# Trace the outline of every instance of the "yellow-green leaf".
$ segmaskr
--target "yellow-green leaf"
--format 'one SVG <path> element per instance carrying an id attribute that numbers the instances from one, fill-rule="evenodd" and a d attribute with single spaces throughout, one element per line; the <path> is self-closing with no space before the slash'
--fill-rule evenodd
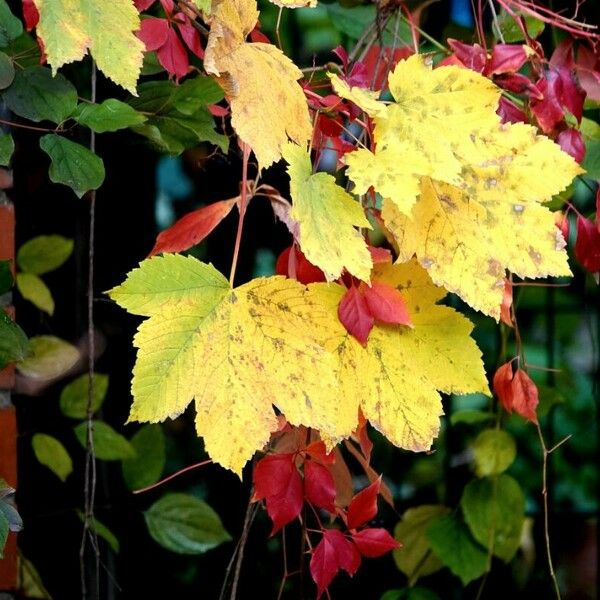
<path id="1" fill-rule="evenodd" d="M 340 277 L 344 268 L 353 275 L 365 281 L 369 281 L 372 264 L 372 259 L 363 237 L 355 227 L 371 228 L 362 208 L 344 189 L 337 185 L 333 176 L 326 173 L 313 173 L 309 154 L 301 147 L 290 143 L 283 148 L 283 156 L 288 164 L 287 170 L 290 177 L 290 189 L 293 202 L 291 217 L 300 224 L 300 243 L 304 254 L 310 261 L 321 269 L 329 280 L 334 280 Z"/>
<path id="2" fill-rule="evenodd" d="M 142 66 L 144 45 L 134 34 L 140 27 L 139 13 L 131 0 L 33 0 L 41 16 L 36 30 L 44 45 L 45 53 L 54 73 L 63 65 L 82 59 L 89 50 L 99 69 L 112 80 L 134 94 L 138 77 Z"/>
<path id="3" fill-rule="evenodd" d="M 17 287 L 23 298 L 33 303 L 36 307 L 50 315 L 53 315 L 55 306 L 53 298 L 49 289 L 40 277 L 31 273 L 17 273 L 16 278 Z"/>
<path id="4" fill-rule="evenodd" d="M 31 350 L 30 355 L 17 363 L 17 368 L 20 373 L 27 377 L 38 380 L 50 380 L 62 375 L 71 369 L 80 358 L 79 350 L 71 344 L 59 338 L 50 335 L 34 336 L 29 340 Z"/>
<path id="5" fill-rule="evenodd" d="M 73 470 L 73 466 L 72 461 L 67 451 L 61 442 L 52 436 L 41 433 L 36 433 L 32 439 L 32 445 L 35 456 L 40 463 L 46 466 L 64 482 Z"/>

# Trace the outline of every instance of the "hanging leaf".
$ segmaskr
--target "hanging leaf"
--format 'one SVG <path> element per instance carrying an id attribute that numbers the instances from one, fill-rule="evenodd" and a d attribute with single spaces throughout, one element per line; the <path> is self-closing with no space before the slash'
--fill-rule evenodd
<path id="1" fill-rule="evenodd" d="M 2 369 L 8 364 L 13 362 L 22 361 L 30 353 L 30 343 L 22 329 L 0 308 L 0 369 Z"/>
<path id="2" fill-rule="evenodd" d="M 111 426 L 104 422 L 99 420 L 94 420 L 91 425 L 92 429 L 93 440 L 95 456 L 101 460 L 122 460 L 135 457 L 136 452 L 133 446 L 125 437 L 114 430 Z M 87 447 L 87 423 L 85 422 L 75 426 L 74 431 L 76 436 L 83 448 Z"/>
<path id="3" fill-rule="evenodd" d="M 15 148 L 13 139 L 11 134 L 0 134 L 0 166 L 7 166 L 9 165 Z"/>
<path id="4" fill-rule="evenodd" d="M 74 244 L 73 240 L 59 235 L 41 235 L 33 238 L 21 245 L 17 253 L 17 264 L 22 271 L 33 274 L 40 275 L 47 273 L 56 269 L 66 262 L 71 255 L 73 250 Z"/>
<path id="5" fill-rule="evenodd" d="M 25 300 L 32 302 L 36 307 L 50 315 L 53 315 L 55 306 L 53 298 L 49 289 L 40 277 L 31 273 L 18 273 L 16 277 L 17 288 Z"/>
<path id="6" fill-rule="evenodd" d="M 80 358 L 79 350 L 74 346 L 67 342 L 54 336 L 46 335 L 29 338 L 31 352 L 28 356 L 17 363 L 17 369 L 22 375 L 38 380 L 50 380 L 59 377 L 71 369 Z"/>
<path id="7" fill-rule="evenodd" d="M 87 416 L 87 411 L 89 396 L 89 376 L 87 373 L 80 376 L 65 386 L 61 392 L 59 403 L 61 412 L 65 416 L 75 419 L 85 419 Z M 92 380 L 92 396 L 90 408 L 92 413 L 97 412 L 103 404 L 108 388 L 109 379 L 108 375 L 94 373 Z"/>
<path id="8" fill-rule="evenodd" d="M 114 553 L 119 553 L 120 549 L 120 545 L 119 541 L 109 528 L 94 517 L 93 522 L 93 527 L 97 535 L 105 541 L 108 542 L 107 543 Z M 82 512 L 78 511 L 78 515 L 82 522 L 82 524 L 85 520 L 85 516 Z"/>
<path id="9" fill-rule="evenodd" d="M 83 103 L 79 104 L 73 116 L 74 119 L 79 123 L 98 133 L 112 132 L 129 127 L 139 125 L 145 122 L 147 118 L 129 105 L 111 97 L 100 104 L 93 104 Z"/>
<path id="10" fill-rule="evenodd" d="M 152 505 L 144 515 L 150 534 L 155 541 L 168 550 L 181 554 L 201 554 L 225 542 L 230 541 L 231 537 L 224 528 L 219 517 L 211 507 L 203 501 L 191 495 L 180 493 L 171 493 L 164 496 Z"/>
<path id="11" fill-rule="evenodd" d="M 123 479 L 130 490 L 140 489 L 153 484 L 161 478 L 166 462 L 166 441 L 162 426 L 155 424 L 145 425 L 131 438 L 130 442 L 136 453 L 135 457 L 123 460 L 122 465 Z"/>
<path id="12" fill-rule="evenodd" d="M 88 191 L 98 189 L 104 181 L 105 171 L 102 159 L 88 149 L 81 145 L 55 134 L 48 134 L 40 137 L 40 148 L 49 155 L 52 162 L 49 171 L 49 177 L 55 183 L 60 183 L 71 187 L 79 199 Z"/>
<path id="13" fill-rule="evenodd" d="M 73 469 L 72 461 L 67 451 L 61 442 L 48 434 L 38 433 L 32 437 L 32 445 L 34 453 L 38 461 L 46 466 L 64 482 L 71 473 Z"/>
<path id="14" fill-rule="evenodd" d="M 478 477 L 482 477 L 502 473 L 512 464 L 516 457 L 516 445 L 513 437 L 505 431 L 497 429 L 488 429 L 481 432 L 474 441 L 472 445 L 474 456 L 475 472 Z"/>
<path id="15" fill-rule="evenodd" d="M 352 539 L 362 556 L 372 558 L 377 558 L 393 550 L 401 547 L 401 544 L 392 537 L 385 528 L 366 528 L 352 534 Z"/>

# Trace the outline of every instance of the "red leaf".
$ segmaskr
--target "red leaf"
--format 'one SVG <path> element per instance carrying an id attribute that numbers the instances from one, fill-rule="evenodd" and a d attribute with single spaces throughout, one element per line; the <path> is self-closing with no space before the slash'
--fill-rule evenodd
<path id="1" fill-rule="evenodd" d="M 153 5 L 156 0 L 134 0 L 134 4 L 139 12 L 141 12 L 148 9 L 149 7 Z"/>
<path id="2" fill-rule="evenodd" d="M 352 534 L 352 538 L 362 556 L 373 558 L 377 558 L 397 548 L 401 547 L 401 544 L 391 536 L 387 530 L 383 528 L 367 528 Z"/>
<path id="3" fill-rule="evenodd" d="M 381 482 L 381 476 L 377 480 L 354 496 L 348 507 L 347 522 L 349 529 L 355 529 L 373 519 L 377 513 L 377 499 Z"/>
<path id="4" fill-rule="evenodd" d="M 171 16 L 175 8 L 173 0 L 160 0 L 160 2 L 163 8 L 168 16 Z"/>
<path id="5" fill-rule="evenodd" d="M 538 421 L 536 412 L 536 408 L 538 404 L 538 391 L 536 386 L 526 372 L 519 368 L 514 375 L 512 383 L 512 406 L 515 411 L 529 421 L 537 424 Z"/>
<path id="6" fill-rule="evenodd" d="M 583 107 L 586 94 L 575 78 L 572 70 L 561 67 L 557 69 L 558 75 L 561 80 L 561 88 L 560 99 L 562 104 L 577 120 L 580 124 L 583 113 Z"/>
<path id="7" fill-rule="evenodd" d="M 600 58 L 597 53 L 587 45 L 578 45 L 575 67 L 579 82 L 581 86 L 586 92 L 588 97 L 596 102 L 600 102 Z"/>
<path id="8" fill-rule="evenodd" d="M 591 273 L 596 273 L 600 271 L 600 232 L 597 226 L 592 221 L 581 216 L 577 216 L 577 237 L 575 245 L 575 254 L 581 265 Z"/>
<path id="9" fill-rule="evenodd" d="M 323 537 L 313 552 L 310 563 L 311 575 L 318 588 L 317 599 L 321 596 L 331 583 L 341 568 L 347 571 L 350 575 L 354 574 L 360 565 L 360 555 L 355 547 L 340 531 L 333 529 L 328 529 L 323 532 Z"/>
<path id="10" fill-rule="evenodd" d="M 527 122 L 527 117 L 525 113 L 513 103 L 502 96 L 500 99 L 497 111 L 497 113 L 501 118 L 503 124 L 509 122 L 512 123 Z"/>
<path id="11" fill-rule="evenodd" d="M 137 37 L 146 45 L 146 51 L 155 51 L 166 43 L 170 27 L 168 22 L 166 19 L 150 17 L 141 21 L 140 29 L 137 33 Z"/>
<path id="12" fill-rule="evenodd" d="M 304 491 L 307 501 L 316 506 L 324 509 L 333 514 L 335 513 L 335 502 L 336 490 L 334 481 L 332 476 L 328 469 L 320 464 L 311 460 L 306 460 L 304 464 Z"/>
<path id="13" fill-rule="evenodd" d="M 358 438 L 361 450 L 367 465 L 370 463 L 371 454 L 373 446 L 373 443 L 370 439 L 368 433 L 368 424 L 367 420 L 361 410 L 359 408 L 359 423 L 356 434 Z"/>
<path id="14" fill-rule="evenodd" d="M 198 30 L 187 20 L 184 22 L 177 22 L 177 26 L 182 37 L 188 49 L 200 59 L 204 59 L 204 51 L 201 45 L 200 36 Z"/>
<path id="15" fill-rule="evenodd" d="M 259 29 L 259 23 L 255 27 L 250 33 L 250 38 L 253 43 L 257 43 L 257 42 L 269 44 L 271 43 L 268 37 L 263 33 Z"/>
<path id="16" fill-rule="evenodd" d="M 178 79 L 186 75 L 189 69 L 189 64 L 188 55 L 186 50 L 174 29 L 169 28 L 166 42 L 157 50 L 157 57 L 160 63 L 167 71 Z"/>
<path id="17" fill-rule="evenodd" d="M 512 285 L 509 280 L 505 280 L 504 288 L 503 292 L 503 296 L 500 313 L 501 313 L 501 321 L 505 323 L 508 326 L 512 328 L 513 326 L 511 311 L 511 307 L 513 302 L 513 292 Z"/>
<path id="18" fill-rule="evenodd" d="M 501 87 L 511 92 L 518 94 L 523 94 L 531 98 L 541 101 L 543 97 L 543 92 L 526 77 L 518 73 L 513 74 L 502 74 L 495 77 L 494 82 Z"/>
<path id="19" fill-rule="evenodd" d="M 332 450 L 329 454 L 323 441 L 317 440 L 308 445 L 305 449 L 306 453 L 312 458 L 322 464 L 332 464 L 335 460 L 335 456 Z"/>
<path id="20" fill-rule="evenodd" d="M 260 460 L 254 468 L 253 477 L 255 489 L 255 495 L 256 500 L 265 499 L 267 512 L 273 523 L 272 536 L 284 526 L 294 520 L 300 513 L 303 503 L 302 481 L 295 464 L 295 453 L 269 455 Z"/>
<path id="21" fill-rule="evenodd" d="M 390 324 L 398 324 L 412 326 L 412 322 L 404 300 L 401 294 L 398 290 L 387 284 L 375 281 L 373 281 L 371 287 L 365 285 L 363 291 L 364 297 L 369 311 L 375 320 Z"/>
<path id="22" fill-rule="evenodd" d="M 487 56 L 486 52 L 479 44 L 469 45 L 455 39 L 448 38 L 448 44 L 452 49 L 457 59 L 466 67 L 479 73 L 483 73 L 487 64 Z"/>
<path id="23" fill-rule="evenodd" d="M 366 345 L 369 334 L 374 324 L 374 319 L 370 312 L 368 305 L 364 296 L 357 287 L 352 285 L 348 290 L 340 302 L 338 309 L 338 316 L 341 322 L 349 333 L 357 339 L 363 346 Z"/>
<path id="24" fill-rule="evenodd" d="M 236 202 L 236 198 L 217 202 L 191 212 L 180 219 L 170 227 L 159 234 L 155 244 L 149 255 L 152 256 L 162 252 L 181 252 L 197 244 L 207 237 L 214 229 L 229 213 Z"/>
<path id="25" fill-rule="evenodd" d="M 217 104 L 207 104 L 207 108 L 212 115 L 219 118 L 226 117 L 228 116 L 230 112 L 228 108 L 221 106 Z"/>
<path id="26" fill-rule="evenodd" d="M 562 81 L 556 70 L 546 71 L 545 75 L 537 82 L 536 86 L 543 97 L 541 100 L 534 99 L 531 103 L 531 109 L 544 133 L 548 133 L 553 130 L 556 125 L 563 120 L 564 116 L 563 104 L 561 100 L 562 90 Z"/>
<path id="27" fill-rule="evenodd" d="M 30 31 L 38 25 L 39 19 L 39 13 L 36 6 L 32 0 L 23 0 L 22 6 L 24 22 L 25 22 L 26 31 Z"/>
<path id="28" fill-rule="evenodd" d="M 570 127 L 562 131 L 561 131 L 557 139 L 558 143 L 562 149 L 564 151 L 570 155 L 579 163 L 581 163 L 585 157 L 586 149 L 581 133 L 575 128 Z"/>
<path id="29" fill-rule="evenodd" d="M 399 61 L 405 59 L 413 54 L 413 50 L 409 47 L 398 47 L 394 49 L 387 47 L 382 48 L 376 45 L 371 45 L 367 53 L 362 62 L 368 74 L 368 86 L 375 90 L 386 89 L 388 75 L 394 68 Z"/>
<path id="30" fill-rule="evenodd" d="M 512 391 L 511 386 L 513 377 L 512 362 L 508 362 L 498 368 L 493 377 L 493 388 L 504 408 L 508 413 L 512 413 Z"/>
<path id="31" fill-rule="evenodd" d="M 325 275 L 320 269 L 309 262 L 301 251 L 292 245 L 284 250 L 279 256 L 276 263 L 276 273 L 294 279 L 306 285 L 315 282 L 322 282 L 326 281 Z"/>
<path id="32" fill-rule="evenodd" d="M 527 61 L 527 55 L 523 46 L 521 45 L 501 44 L 497 44 L 492 51 L 491 62 L 488 71 L 492 74 L 516 73 Z"/>
<path id="33" fill-rule="evenodd" d="M 598 186 L 596 194 L 596 226 L 599 232 L 600 232 L 600 186 Z M 565 239 L 567 239 L 566 236 Z"/>
<path id="34" fill-rule="evenodd" d="M 388 263 L 392 262 L 392 257 L 391 253 L 388 249 L 380 247 L 368 246 L 369 252 L 370 252 L 373 264 L 381 264 Z"/>
<path id="35" fill-rule="evenodd" d="M 326 466 L 334 479 L 336 490 L 336 504 L 339 506 L 346 506 L 351 502 L 353 492 L 352 485 L 352 476 L 343 455 L 338 447 L 333 449 L 334 462 Z"/>

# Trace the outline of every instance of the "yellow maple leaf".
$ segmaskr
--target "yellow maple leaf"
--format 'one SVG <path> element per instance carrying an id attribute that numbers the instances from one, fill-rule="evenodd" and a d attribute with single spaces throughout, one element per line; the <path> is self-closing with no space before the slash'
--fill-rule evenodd
<path id="1" fill-rule="evenodd" d="M 89 50 L 99 69 L 108 77 L 135 95 L 137 80 L 142 66 L 144 45 L 133 33 L 140 28 L 140 20 L 138 12 L 131 0 L 33 0 L 41 16 L 36 31 L 43 42 L 46 55 L 54 73 L 65 64 L 81 60 Z"/>
<path id="2" fill-rule="evenodd" d="M 207 72 L 216 75 L 228 95 L 232 113 L 232 125 L 240 138 L 252 148 L 261 167 L 266 167 L 281 158 L 281 150 L 289 139 L 303 145 L 310 137 L 312 128 L 304 95 L 297 82 L 302 76 L 302 71 L 274 45 L 262 43 L 246 43 L 246 37 L 254 27 L 258 18 L 255 0 L 217 0 L 213 3 L 211 27 L 205 54 L 204 66 Z"/>
<path id="3" fill-rule="evenodd" d="M 574 177 L 582 171 L 575 161 L 548 138 L 538 135 L 535 128 L 524 124 L 501 124 L 495 111 L 500 91 L 491 81 L 472 71 L 451 66 L 432 70 L 423 58 L 415 55 L 398 65 L 389 78 L 389 87 L 396 101 L 387 105 L 376 100 L 371 92 L 358 90 L 332 77 L 334 87 L 338 93 L 356 103 L 374 119 L 374 153 L 362 148 L 347 155 L 348 174 L 360 194 L 371 186 L 384 197 L 382 216 L 387 228 L 394 236 L 400 260 L 407 260 L 415 255 L 437 283 L 458 294 L 473 307 L 498 319 L 507 269 L 522 277 L 538 277 L 570 275 L 564 241 L 554 225 L 551 212 L 541 204 L 567 187 Z"/>
<path id="4" fill-rule="evenodd" d="M 340 277 L 344 268 L 353 275 L 365 281 L 369 281 L 372 264 L 372 259 L 364 239 L 354 226 L 371 228 L 362 208 L 344 189 L 337 185 L 333 176 L 322 172 L 313 174 L 309 153 L 300 146 L 289 143 L 283 148 L 283 156 L 288 164 L 287 170 L 290 177 L 290 189 L 293 202 L 291 217 L 300 224 L 300 242 L 303 252 L 308 260 L 320 268 L 329 280 L 334 280 Z"/>

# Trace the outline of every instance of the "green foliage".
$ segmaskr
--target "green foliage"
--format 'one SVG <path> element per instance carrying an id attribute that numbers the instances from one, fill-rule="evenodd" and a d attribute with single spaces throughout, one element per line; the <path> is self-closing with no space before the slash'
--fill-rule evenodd
<path id="1" fill-rule="evenodd" d="M 92 421 L 92 433 L 95 456 L 99 459 L 108 461 L 121 460 L 134 457 L 136 453 L 135 449 L 125 437 L 114 430 L 111 426 L 104 422 L 99 420 Z M 87 445 L 87 423 L 84 422 L 76 426 L 74 430 L 76 436 L 84 449 Z"/>
<path id="2" fill-rule="evenodd" d="M 106 100 L 100 104 L 93 104 L 83 103 L 79 104 L 73 118 L 80 124 L 85 126 L 98 133 L 112 132 L 129 127 L 140 125 L 146 121 L 146 117 L 127 104 L 118 100 L 112 98 Z"/>
<path id="3" fill-rule="evenodd" d="M 30 337 L 30 354 L 25 358 L 21 359 L 17 366 L 20 373 L 33 379 L 42 380 L 50 380 L 60 376 L 72 368 L 80 357 L 79 351 L 71 344 L 55 336 L 46 335 Z"/>
<path id="4" fill-rule="evenodd" d="M 32 437 L 32 445 L 34 453 L 38 461 L 46 466 L 64 482 L 72 472 L 73 466 L 71 458 L 61 442 L 48 434 L 38 433 Z"/>
<path id="5" fill-rule="evenodd" d="M 166 460 L 165 437 L 162 428 L 159 424 L 146 424 L 132 437 L 130 441 L 136 453 L 136 457 L 127 459 L 122 462 L 123 478 L 128 488 L 134 490 L 148 486 L 158 481 L 163 472 Z"/>
<path id="6" fill-rule="evenodd" d="M 12 157 L 14 150 L 14 142 L 11 134 L 0 134 L 0 166 L 8 166 Z M 0 85 L 1 87 L 2 75 L 2 55 L 0 52 Z"/>
<path id="7" fill-rule="evenodd" d="M 88 373 L 80 376 L 65 386 L 62 391 L 60 397 L 60 409 L 63 415 L 75 419 L 83 419 L 87 417 L 87 414 L 89 378 Z M 103 374 L 95 373 L 92 380 L 92 399 L 90 408 L 92 413 L 97 412 L 101 407 L 106 396 L 109 381 L 109 377 Z"/>
<path id="8" fill-rule="evenodd" d="M 0 0 L 0 48 L 3 48 L 9 45 L 9 43 L 19 37 L 23 32 L 23 27 L 21 21 L 12 14 L 6 0 Z"/>
<path id="9" fill-rule="evenodd" d="M 66 262 L 72 253 L 74 245 L 73 240 L 64 237 L 59 235 L 42 235 L 31 239 L 24 243 L 18 250 L 16 259 L 18 267 L 24 272 L 37 275 L 41 275 L 47 273 L 56 269 Z"/>
<path id="10" fill-rule="evenodd" d="M 114 553 L 119 553 L 120 549 L 120 544 L 118 539 L 110 529 L 96 518 L 94 518 L 93 523 L 93 528 L 98 536 L 104 540 L 107 543 Z M 78 511 L 78 515 L 83 523 L 85 519 L 84 514 Z"/>
<path id="11" fill-rule="evenodd" d="M 0 308 L 0 369 L 5 367 L 7 364 L 18 361 L 22 361 L 29 354 L 30 348 L 30 343 L 22 329 Z"/>
<path id="12" fill-rule="evenodd" d="M 33 303 L 36 307 L 50 315 L 54 313 L 55 304 L 51 292 L 40 277 L 31 273 L 18 273 L 16 279 L 17 288 L 23 297 L 27 300 Z"/>
<path id="13" fill-rule="evenodd" d="M 505 431 L 497 429 L 488 429 L 481 432 L 474 441 L 472 445 L 474 456 L 475 472 L 478 477 L 499 474 L 506 470 L 513 462 L 516 456 L 516 445 L 513 437 Z"/>

